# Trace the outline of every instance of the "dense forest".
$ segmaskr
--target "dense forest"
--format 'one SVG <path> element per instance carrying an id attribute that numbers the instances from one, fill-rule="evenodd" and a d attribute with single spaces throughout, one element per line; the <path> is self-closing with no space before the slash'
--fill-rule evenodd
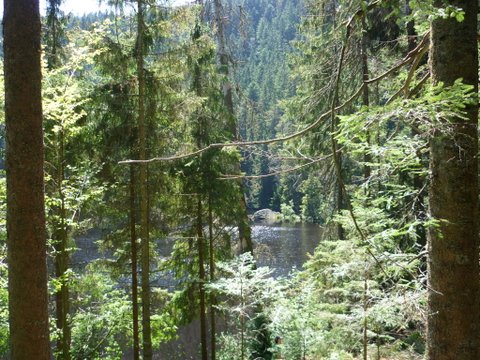
<path id="1" fill-rule="evenodd" d="M 198 0 L 184 3 L 152 0 L 108 0 L 111 11 L 74 15 L 63 12 L 64 0 L 48 0 L 45 14 L 40 12 L 39 0 L 4 0 L 1 124 L 0 231 L 0 358 L 17 360 L 84 359 L 252 360 L 383 359 L 480 360 L 480 290 L 478 205 L 478 1 L 469 0 Z"/>

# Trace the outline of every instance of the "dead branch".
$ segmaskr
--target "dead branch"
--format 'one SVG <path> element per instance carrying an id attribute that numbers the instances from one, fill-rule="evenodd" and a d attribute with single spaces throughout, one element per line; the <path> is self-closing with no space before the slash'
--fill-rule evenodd
<path id="1" fill-rule="evenodd" d="M 222 180 L 243 179 L 247 179 L 252 180 L 266 178 L 280 175 L 296 171 L 309 166 L 320 162 L 328 159 L 332 157 L 332 154 L 330 154 L 319 158 L 313 159 L 307 163 L 294 167 L 273 172 L 267 174 L 257 175 L 224 175 L 219 178 Z"/>

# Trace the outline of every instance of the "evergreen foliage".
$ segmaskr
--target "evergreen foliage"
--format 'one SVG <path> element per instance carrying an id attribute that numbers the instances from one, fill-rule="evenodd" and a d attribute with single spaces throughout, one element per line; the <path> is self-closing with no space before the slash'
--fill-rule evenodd
<path id="1" fill-rule="evenodd" d="M 465 128 L 478 101 L 475 86 L 461 79 L 432 83 L 428 52 L 432 20 L 465 22 L 467 11 L 445 1 L 281 0 L 243 0 L 201 1 L 176 7 L 167 2 L 146 1 L 140 17 L 134 1 L 112 1 L 112 12 L 65 16 L 61 0 L 51 0 L 44 19 L 43 102 L 45 157 L 45 205 L 48 235 L 50 310 L 50 340 L 57 359 L 102 359 L 139 358 L 137 343 L 148 342 L 147 322 L 134 325 L 143 314 L 150 319 L 153 353 L 162 353 L 166 348 L 171 359 L 203 358 L 231 360 L 312 359 L 422 359 L 426 352 L 428 305 L 427 232 L 434 233 L 450 224 L 430 216 L 427 204 L 431 191 L 432 138 L 439 144 L 456 138 L 460 159 L 464 153 L 459 128 Z M 236 236 L 245 212 L 241 183 L 245 180 L 248 210 L 271 209 L 280 212 L 281 222 L 321 224 L 318 246 L 301 269 L 280 277 L 260 263 L 268 247 L 258 242 L 252 254 Z M 8 278 L 6 251 L 6 189 L 3 169 L 0 178 L 0 358 L 10 357 Z M 149 285 L 148 298 L 135 281 L 136 275 Z M 149 258 L 149 265 L 135 268 L 140 254 Z M 186 346 L 181 342 L 189 330 L 196 335 Z M 0 111 L 2 146 L 5 118 Z M 150 301 L 151 317 L 141 304 Z M 450 199 L 467 203 L 472 199 Z M 144 133 L 138 121 L 141 113 Z"/>

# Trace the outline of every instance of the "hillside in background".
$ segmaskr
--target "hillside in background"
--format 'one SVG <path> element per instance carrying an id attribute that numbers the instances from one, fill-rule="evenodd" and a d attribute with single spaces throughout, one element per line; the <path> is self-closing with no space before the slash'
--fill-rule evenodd
<path id="1" fill-rule="evenodd" d="M 292 96 L 295 92 L 295 83 L 290 76 L 289 57 L 294 49 L 293 42 L 297 35 L 297 31 L 303 11 L 302 0 L 229 0 L 226 13 L 231 14 L 229 41 L 235 68 L 235 77 L 237 84 L 237 114 L 242 138 L 248 140 L 256 140 L 272 138 L 277 135 L 277 126 L 282 115 L 280 101 Z M 280 206 L 277 191 L 278 181 L 274 176 L 249 182 L 248 193 L 249 205 L 252 209 L 269 208 L 279 210 Z M 275 161 L 270 154 L 268 145 L 244 152 L 243 171 L 249 175 L 267 174 L 275 167 Z"/>

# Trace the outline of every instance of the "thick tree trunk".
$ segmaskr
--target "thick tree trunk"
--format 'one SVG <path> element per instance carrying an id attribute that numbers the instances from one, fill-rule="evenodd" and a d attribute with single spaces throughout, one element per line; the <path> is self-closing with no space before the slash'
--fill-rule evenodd
<path id="1" fill-rule="evenodd" d="M 468 107 L 468 120 L 457 118 L 448 119 L 450 132 L 446 132 L 442 129 L 437 129 L 431 141 L 431 151 L 430 170 L 431 175 L 430 198 L 430 207 L 431 217 L 439 221 L 439 227 L 429 229 L 428 258 L 428 282 L 429 286 L 428 301 L 429 308 L 427 341 L 428 345 L 428 358 L 434 360 L 452 359 L 467 360 L 480 360 L 479 274 L 478 241 L 478 190 L 477 155 L 478 145 L 477 130 L 478 106 Z M 476 95 L 478 82 L 477 27 L 478 0 L 447 1 L 447 3 L 465 10 L 465 19 L 462 23 L 452 19 L 437 19 L 432 23 L 431 32 L 430 66 L 434 83 L 443 82 L 448 86 L 459 78 L 463 78 L 465 83 L 474 85 Z"/>
<path id="2" fill-rule="evenodd" d="M 137 261 L 137 246 L 136 241 L 137 237 L 136 232 L 136 215 L 135 198 L 135 171 L 133 163 L 130 167 L 130 183 L 129 187 L 130 199 L 130 231 L 131 253 L 131 276 L 132 298 L 132 310 L 133 332 L 133 356 L 134 360 L 140 360 L 139 332 L 138 298 L 138 284 Z"/>
<path id="3" fill-rule="evenodd" d="M 153 355 L 152 350 L 151 336 L 150 293 L 150 284 L 149 282 L 150 268 L 149 233 L 147 177 L 147 165 L 143 163 L 140 166 L 139 176 L 140 198 L 140 225 L 141 247 L 141 272 L 142 314 L 143 356 L 144 360 L 151 360 Z M 137 0 L 137 6 L 138 10 L 137 15 L 137 68 L 138 88 L 139 92 L 138 97 L 138 125 L 139 147 L 139 157 L 142 161 L 146 159 L 146 143 L 145 104 L 145 85 L 144 62 L 144 48 L 143 37 L 145 36 L 144 21 L 144 5 L 143 0 Z"/>
<path id="4" fill-rule="evenodd" d="M 38 0 L 4 0 L 4 53 L 6 124 L 7 208 L 7 235 L 9 280 L 8 284 L 9 296 L 9 313 L 11 344 L 11 358 L 15 360 L 33 359 L 38 360 L 50 360 L 50 346 L 49 342 L 46 252 L 46 236 L 44 202 L 44 175 L 43 168 L 44 158 L 41 93 L 40 34 L 41 28 Z"/>

